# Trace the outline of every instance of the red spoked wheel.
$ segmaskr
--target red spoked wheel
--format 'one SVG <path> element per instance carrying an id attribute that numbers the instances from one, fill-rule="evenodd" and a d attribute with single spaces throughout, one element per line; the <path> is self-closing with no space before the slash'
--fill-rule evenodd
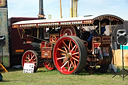
<path id="1" fill-rule="evenodd" d="M 76 35 L 76 31 L 74 27 L 63 27 L 60 32 L 60 37 L 67 35 L 77 36 Z"/>
<path id="2" fill-rule="evenodd" d="M 25 52 L 22 57 L 22 67 L 24 67 L 24 63 L 34 63 L 34 72 L 36 72 L 38 68 L 39 60 L 37 52 L 36 52 L 32 50 L 29 50 Z"/>
<path id="3" fill-rule="evenodd" d="M 52 61 L 44 61 L 44 63 L 43 63 L 46 69 L 50 70 L 54 70 L 55 68 L 55 67 Z"/>
<path id="4" fill-rule="evenodd" d="M 54 46 L 53 58 L 54 64 L 59 72 L 63 74 L 76 74 L 82 71 L 85 66 L 87 57 L 87 52 L 84 44 L 78 37 L 74 36 L 64 36 L 60 38 L 56 43 L 55 48 Z"/>

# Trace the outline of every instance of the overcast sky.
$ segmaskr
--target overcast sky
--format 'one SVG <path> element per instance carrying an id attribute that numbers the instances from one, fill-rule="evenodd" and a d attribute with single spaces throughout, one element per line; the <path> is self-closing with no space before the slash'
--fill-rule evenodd
<path id="1" fill-rule="evenodd" d="M 128 0 L 78 0 L 78 16 L 91 15 L 95 15 L 108 14 L 112 14 L 120 17 L 124 19 L 124 20 L 128 20 Z M 8 15 L 9 19 L 11 17 L 37 17 L 37 16 L 39 12 L 39 0 L 8 0 Z M 48 15 L 52 15 L 52 17 L 53 19 L 60 18 L 59 0 L 44 0 L 44 13 L 47 19 L 48 17 Z M 66 18 L 70 17 L 70 0 L 61 0 L 62 2 L 63 19 L 64 18 Z"/>

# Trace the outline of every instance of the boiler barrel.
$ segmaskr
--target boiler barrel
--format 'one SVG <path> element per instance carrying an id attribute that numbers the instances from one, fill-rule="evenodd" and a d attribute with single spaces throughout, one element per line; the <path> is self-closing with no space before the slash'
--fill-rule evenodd
<path id="1" fill-rule="evenodd" d="M 29 45 L 32 45 L 34 50 L 36 51 L 40 51 L 40 43 L 33 42 Z"/>

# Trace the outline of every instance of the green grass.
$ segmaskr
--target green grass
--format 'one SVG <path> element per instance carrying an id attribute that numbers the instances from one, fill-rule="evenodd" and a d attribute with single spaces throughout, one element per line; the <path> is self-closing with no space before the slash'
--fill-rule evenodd
<path id="1" fill-rule="evenodd" d="M 9 72 L 5 73 L 2 73 L 3 77 L 3 81 L 1 83 L 0 81 L 0 85 L 128 85 L 128 75 L 126 78 L 125 76 L 124 82 L 122 78 L 118 74 L 115 78 L 111 78 L 114 76 L 113 75 L 112 73 L 106 73 L 102 74 L 100 73 L 96 73 L 92 75 L 90 75 L 86 72 L 84 71 L 82 72 L 78 75 L 64 75 L 60 73 L 56 70 L 52 71 L 49 71 L 44 68 L 40 68 L 36 73 L 23 73 L 23 71 L 22 70 L 8 69 Z"/>

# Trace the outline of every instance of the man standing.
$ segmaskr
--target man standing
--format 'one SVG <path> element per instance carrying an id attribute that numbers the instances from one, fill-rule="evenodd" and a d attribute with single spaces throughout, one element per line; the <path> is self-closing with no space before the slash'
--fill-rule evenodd
<path id="1" fill-rule="evenodd" d="M 101 29 L 101 34 L 97 33 L 99 32 L 99 26 L 96 28 L 97 29 L 93 31 L 90 36 L 87 40 L 89 42 L 93 41 L 92 40 L 92 37 L 95 36 L 99 35 L 103 35 L 106 30 L 105 26 L 108 24 L 105 22 L 104 21 L 101 25 L 100 31 Z"/>

